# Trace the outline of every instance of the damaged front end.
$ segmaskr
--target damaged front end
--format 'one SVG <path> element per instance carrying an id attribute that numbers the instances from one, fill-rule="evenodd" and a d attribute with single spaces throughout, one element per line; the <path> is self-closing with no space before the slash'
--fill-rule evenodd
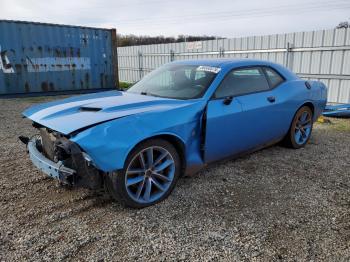
<path id="1" fill-rule="evenodd" d="M 59 133 L 44 127 L 37 127 L 41 134 L 29 139 L 25 137 L 20 137 L 21 141 L 27 144 L 27 147 L 30 158 L 34 165 L 46 174 L 58 180 L 63 184 L 74 186 L 84 187 L 92 189 L 97 189 L 103 187 L 103 173 L 97 169 L 89 156 L 75 143 L 71 141 L 65 136 Z"/>

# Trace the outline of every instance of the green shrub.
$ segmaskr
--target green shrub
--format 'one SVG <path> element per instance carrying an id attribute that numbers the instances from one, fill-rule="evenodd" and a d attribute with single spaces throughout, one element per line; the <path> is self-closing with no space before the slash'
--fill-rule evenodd
<path id="1" fill-rule="evenodd" d="M 132 84 L 133 83 L 123 82 L 119 82 L 119 88 L 123 90 L 125 90 L 129 88 Z"/>

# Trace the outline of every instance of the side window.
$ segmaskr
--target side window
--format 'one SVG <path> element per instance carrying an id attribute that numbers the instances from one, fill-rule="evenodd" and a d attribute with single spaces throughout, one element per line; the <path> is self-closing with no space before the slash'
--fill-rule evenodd
<path id="1" fill-rule="evenodd" d="M 269 90 L 269 85 L 263 72 L 261 68 L 255 67 L 251 67 L 253 68 L 249 68 L 237 69 L 232 71 L 227 74 L 215 93 L 215 98 L 221 98 L 229 96 L 235 96 L 247 94 L 257 92 Z"/>
<path id="2" fill-rule="evenodd" d="M 274 70 L 270 68 L 265 68 L 265 71 L 268 78 L 270 82 L 271 86 L 271 88 L 273 88 L 277 86 L 283 82 L 284 82 L 284 80 L 282 76 Z"/>

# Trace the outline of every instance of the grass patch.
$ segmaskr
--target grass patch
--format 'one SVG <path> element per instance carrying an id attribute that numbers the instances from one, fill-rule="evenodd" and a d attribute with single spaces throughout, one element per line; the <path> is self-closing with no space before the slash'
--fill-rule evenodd
<path id="1" fill-rule="evenodd" d="M 331 127 L 332 129 L 343 132 L 350 132 L 350 119 L 338 119 L 332 118 L 334 119 L 331 119 L 332 124 Z"/>
<path id="2" fill-rule="evenodd" d="M 119 88 L 123 90 L 127 90 L 128 88 L 132 86 L 132 83 L 124 82 L 119 82 Z"/>
<path id="3" fill-rule="evenodd" d="M 315 127 L 317 127 L 323 129 L 329 129 L 342 132 L 350 132 L 350 119 L 342 118 L 338 118 L 324 117 L 324 122 L 319 122 L 321 121 L 315 122 Z"/>

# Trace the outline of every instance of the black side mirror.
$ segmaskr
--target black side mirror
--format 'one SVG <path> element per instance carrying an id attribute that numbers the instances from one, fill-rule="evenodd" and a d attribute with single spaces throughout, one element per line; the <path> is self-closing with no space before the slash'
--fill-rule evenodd
<path id="1" fill-rule="evenodd" d="M 233 97 L 232 96 L 228 96 L 224 98 L 226 99 L 223 100 L 223 102 L 225 105 L 230 105 L 233 99 Z"/>
<path id="2" fill-rule="evenodd" d="M 11 69 L 12 68 L 12 64 L 10 63 L 6 64 L 4 66 L 5 69 Z"/>

